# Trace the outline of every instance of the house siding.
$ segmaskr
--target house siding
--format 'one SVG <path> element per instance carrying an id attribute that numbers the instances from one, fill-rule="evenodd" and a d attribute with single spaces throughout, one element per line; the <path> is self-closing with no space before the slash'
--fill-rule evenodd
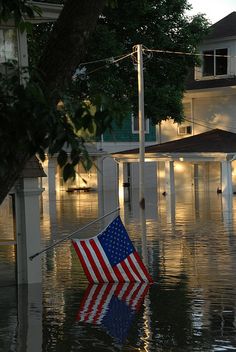
<path id="1" fill-rule="evenodd" d="M 122 142 L 137 142 L 139 141 L 139 137 L 138 133 L 132 133 L 132 126 L 131 117 L 127 117 L 123 122 L 121 127 L 114 123 L 112 127 L 112 132 L 106 131 L 103 136 L 103 141 L 106 142 L 117 142 L 115 143 Z M 145 133 L 145 140 L 148 142 L 153 141 L 155 144 L 156 138 L 156 131 L 155 126 L 153 126 L 150 121 L 149 128 L 149 133 Z"/>

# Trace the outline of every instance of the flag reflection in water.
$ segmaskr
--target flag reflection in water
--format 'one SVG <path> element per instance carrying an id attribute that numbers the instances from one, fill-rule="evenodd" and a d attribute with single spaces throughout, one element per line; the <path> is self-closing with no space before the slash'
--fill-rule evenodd
<path id="1" fill-rule="evenodd" d="M 82 300 L 80 308 L 76 319 L 81 322 L 99 325 L 111 336 L 115 339 L 117 343 L 122 344 L 125 340 L 127 336 L 133 320 L 134 320 L 136 314 L 140 308 L 149 288 L 149 284 L 145 283 L 121 283 L 113 284 L 110 283 L 106 284 L 89 284 Z"/>

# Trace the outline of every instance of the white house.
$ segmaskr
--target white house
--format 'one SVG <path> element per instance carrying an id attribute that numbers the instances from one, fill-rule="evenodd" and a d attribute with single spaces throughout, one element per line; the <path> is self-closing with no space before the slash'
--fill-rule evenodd
<path id="1" fill-rule="evenodd" d="M 175 124 L 169 121 L 162 122 L 161 126 L 157 131 L 158 140 L 162 143 L 172 140 L 188 137 L 215 129 L 220 129 L 236 133 L 236 11 L 232 13 L 211 26 L 209 34 L 199 48 L 202 63 L 200 67 L 195 67 L 187 84 L 183 102 L 184 108 L 185 120 L 181 125 Z M 203 190 L 207 187 L 208 190 L 215 191 L 221 184 L 222 173 L 218 163 L 206 162 L 198 163 L 199 168 L 198 177 Z M 175 162 L 175 168 L 176 178 L 175 182 L 178 189 L 190 189 L 193 184 L 193 179 L 196 177 L 193 165 L 198 161 L 187 164 L 179 162 Z M 164 190 L 164 165 L 159 162 L 159 179 L 160 189 Z M 232 162 L 233 191 L 236 191 L 236 164 Z"/>

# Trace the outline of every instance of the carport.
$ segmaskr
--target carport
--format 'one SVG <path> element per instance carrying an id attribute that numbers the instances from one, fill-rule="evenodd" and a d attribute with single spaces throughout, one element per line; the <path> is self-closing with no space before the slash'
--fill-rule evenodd
<path id="1" fill-rule="evenodd" d="M 165 190 L 167 194 L 171 194 L 175 193 L 175 182 L 174 163 L 177 161 L 186 162 L 190 162 L 194 164 L 194 175 L 197 176 L 198 172 L 198 163 L 205 162 L 219 162 L 221 165 L 221 186 L 218 191 L 225 195 L 231 194 L 233 193 L 232 180 L 232 163 L 236 158 L 236 134 L 234 133 L 219 129 L 215 129 L 189 137 L 171 141 L 165 143 L 148 146 L 145 147 L 145 162 L 154 162 L 163 161 L 165 164 Z M 124 173 L 123 171 L 125 163 L 137 163 L 139 160 L 139 148 L 117 152 L 112 154 L 112 156 L 119 164 L 119 185 L 125 185 Z"/>

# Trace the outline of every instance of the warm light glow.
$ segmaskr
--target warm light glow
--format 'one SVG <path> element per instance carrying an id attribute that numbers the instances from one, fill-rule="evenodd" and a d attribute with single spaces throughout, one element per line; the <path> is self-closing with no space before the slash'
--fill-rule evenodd
<path id="1" fill-rule="evenodd" d="M 119 182 L 119 203 L 122 204 L 124 203 L 124 192 L 123 183 L 120 179 Z"/>
<path id="2" fill-rule="evenodd" d="M 174 170 L 177 172 L 183 172 L 185 169 L 185 165 L 180 163 L 175 163 L 174 166 Z"/>

